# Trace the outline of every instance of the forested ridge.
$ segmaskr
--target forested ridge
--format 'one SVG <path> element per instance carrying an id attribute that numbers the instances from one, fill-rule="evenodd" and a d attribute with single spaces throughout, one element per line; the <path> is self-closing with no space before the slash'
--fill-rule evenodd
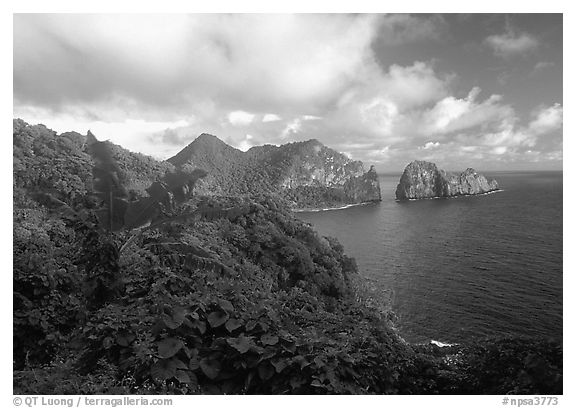
<path id="1" fill-rule="evenodd" d="M 318 235 L 311 226 L 293 217 L 287 197 L 263 190 L 246 195 L 230 189 L 201 194 L 210 175 L 193 168 L 159 161 L 77 133 L 57 134 L 41 125 L 32 126 L 14 119 L 13 142 L 13 280 L 14 288 L 13 345 L 14 394 L 207 394 L 316 394 L 551 393 L 562 393 L 562 344 L 550 339 L 502 338 L 443 348 L 432 345 L 411 345 L 401 339 L 393 327 L 394 315 L 373 296 L 357 270 L 356 264 L 335 239 Z"/>
<path id="2" fill-rule="evenodd" d="M 177 168 L 188 166 L 205 170 L 209 174 L 197 185 L 198 193 L 209 195 L 229 194 L 247 196 L 272 193 L 286 199 L 288 206 L 298 208 L 324 208 L 380 199 L 379 195 L 373 197 L 364 193 L 354 195 L 349 190 L 361 186 L 354 186 L 354 181 L 362 180 L 365 170 L 362 162 L 353 160 L 325 146 L 315 139 L 299 142 L 288 143 L 280 146 L 271 145 L 255 146 L 244 152 L 230 146 L 215 136 L 207 134 L 202 134 L 177 154 L 167 160 Z"/>

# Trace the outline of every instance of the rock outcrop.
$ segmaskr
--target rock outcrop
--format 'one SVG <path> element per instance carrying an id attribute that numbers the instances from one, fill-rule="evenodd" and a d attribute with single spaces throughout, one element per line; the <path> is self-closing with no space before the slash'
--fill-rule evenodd
<path id="1" fill-rule="evenodd" d="M 498 183 L 494 180 L 488 181 L 485 176 L 477 173 L 474 169 L 470 168 L 459 174 L 449 173 L 438 168 L 434 163 L 423 161 L 414 161 L 405 168 L 396 190 L 396 196 L 397 200 L 460 196 L 481 194 L 500 189 Z"/>
<path id="2" fill-rule="evenodd" d="M 372 165 L 369 171 L 357 177 L 351 177 L 344 185 L 345 194 L 353 200 L 366 202 L 371 201 L 381 201 L 381 194 L 379 180 L 374 166 Z"/>

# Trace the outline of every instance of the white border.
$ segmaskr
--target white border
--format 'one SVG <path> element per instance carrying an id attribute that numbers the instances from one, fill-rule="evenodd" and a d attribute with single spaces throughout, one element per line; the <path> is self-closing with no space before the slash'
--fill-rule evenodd
<path id="1" fill-rule="evenodd" d="M 2 123 L 1 151 L 0 172 L 5 195 L 11 190 L 10 176 L 12 172 L 10 133 L 12 125 L 12 59 L 12 13 L 19 12 L 76 12 L 139 13 L 194 12 L 200 13 L 223 12 L 414 12 L 455 13 L 469 12 L 480 13 L 564 13 L 564 126 L 564 180 L 568 180 L 564 193 L 564 234 L 564 345 L 564 395 L 560 399 L 560 406 L 576 406 L 574 387 L 568 384 L 576 384 L 573 373 L 574 355 L 574 302 L 570 292 L 574 289 L 574 215 L 570 210 L 574 202 L 574 194 L 570 187 L 574 168 L 573 156 L 574 152 L 573 97 L 565 90 L 576 90 L 574 83 L 574 44 L 568 39 L 575 39 L 574 2 L 555 0 L 523 2 L 495 0 L 470 1 L 454 0 L 384 2 L 380 0 L 331 1 L 293 0 L 280 3 L 267 0 L 212 0 L 208 1 L 162 0 L 119 1 L 105 0 L 90 3 L 69 0 L 33 1 L 10 1 L 3 2 L 0 24 L 2 49 L 2 107 L 7 117 Z M 257 405 L 270 405 L 293 408 L 294 404 L 311 403 L 347 404 L 358 402 L 364 405 L 378 407 L 391 406 L 446 407 L 501 407 L 502 396 L 416 396 L 324 397 L 320 400 L 315 397 L 219 397 L 199 396 L 192 400 L 188 397 L 174 397 L 174 406 L 226 404 L 233 403 L 235 407 L 253 407 Z M 12 313 L 12 238 L 10 229 L 12 201 L 6 198 L 2 203 L 3 230 L 2 239 L 2 258 L 6 266 L 2 271 L 2 322 L 11 329 Z M 1 401 L 5 401 L 5 406 L 12 406 L 12 386 L 11 335 L 5 334 L 2 338 L 1 368 L 2 376 Z"/>

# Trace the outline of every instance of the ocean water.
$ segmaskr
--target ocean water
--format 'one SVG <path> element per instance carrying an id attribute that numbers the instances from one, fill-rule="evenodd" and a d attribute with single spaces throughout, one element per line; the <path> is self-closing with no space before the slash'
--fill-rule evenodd
<path id="1" fill-rule="evenodd" d="M 401 335 L 410 342 L 427 342 L 431 340 L 454 343 L 492 335 L 540 335 L 560 338 L 562 334 L 562 172 L 530 172 L 485 173 L 497 179 L 503 191 L 480 196 L 400 202 L 395 201 L 394 193 L 399 176 L 380 176 L 383 201 L 379 203 L 329 211 L 298 213 L 298 217 L 310 223 L 322 234 L 337 237 L 343 245 L 348 255 L 355 257 L 361 274 L 366 277 L 378 295 L 390 304 L 398 319 L 397 326 Z"/>

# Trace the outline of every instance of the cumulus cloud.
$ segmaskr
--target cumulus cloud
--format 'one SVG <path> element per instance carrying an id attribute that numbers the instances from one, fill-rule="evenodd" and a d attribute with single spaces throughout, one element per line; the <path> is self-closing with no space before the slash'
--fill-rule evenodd
<path id="1" fill-rule="evenodd" d="M 269 114 L 265 114 L 262 119 L 262 122 L 272 122 L 281 120 L 281 117 L 275 114 L 273 114 L 267 113 Z"/>
<path id="2" fill-rule="evenodd" d="M 370 42 L 377 28 L 377 16 L 371 15 L 166 15 L 16 15 L 14 21 L 14 78 L 16 99 L 24 103 L 44 103 L 58 108 L 71 102 L 106 100 L 118 95 L 133 98 L 169 112 L 182 114 L 193 100 L 211 99 L 220 106 L 255 111 L 277 107 L 279 112 L 295 105 L 312 111 L 329 102 L 352 81 L 361 69 L 370 50 Z"/>
<path id="3" fill-rule="evenodd" d="M 530 131 L 538 135 L 546 134 L 561 128 L 563 121 L 563 108 L 559 103 L 555 103 L 554 105 L 546 108 L 546 107 L 540 109 L 534 113 L 535 119 L 530 122 L 528 127 Z"/>
<path id="4" fill-rule="evenodd" d="M 241 111 L 233 111 L 228 114 L 228 120 L 232 125 L 237 126 L 246 126 L 250 124 L 254 120 L 255 116 L 255 115 L 247 112 Z"/>
<path id="5" fill-rule="evenodd" d="M 304 120 L 318 120 L 322 119 L 322 117 L 313 115 L 305 115 L 301 118 Z"/>
<path id="6" fill-rule="evenodd" d="M 381 94 L 385 95 L 396 103 L 400 108 L 410 108 L 420 106 L 436 100 L 447 94 L 450 76 L 442 78 L 436 74 L 431 64 L 423 62 L 417 61 L 413 65 L 404 67 L 395 64 L 391 66 L 386 76 L 380 81 L 379 86 Z"/>
<path id="7" fill-rule="evenodd" d="M 410 117 L 417 114 L 422 109 L 440 100 L 448 95 L 451 81 L 453 77 L 451 74 L 440 74 L 435 71 L 431 62 L 417 62 L 406 66 L 393 65 L 383 73 L 380 69 L 373 69 L 363 77 L 364 82 L 342 94 L 335 107 L 324 115 L 322 123 L 326 126 L 326 130 L 334 137 L 336 142 L 342 145 L 346 145 L 346 139 L 352 137 L 359 142 L 366 143 L 376 140 L 382 145 L 390 145 L 401 141 L 410 138 L 416 122 L 412 121 Z"/>
<path id="8" fill-rule="evenodd" d="M 535 50 L 539 45 L 539 41 L 531 35 L 527 33 L 516 33 L 509 31 L 503 34 L 488 36 L 485 40 L 486 44 L 491 47 L 495 55 L 506 58 L 508 58 L 526 54 Z"/>
<path id="9" fill-rule="evenodd" d="M 333 15 L 312 14 L 290 15 L 72 15 L 27 15 L 14 16 L 14 115 L 35 122 L 42 122 L 58 131 L 91 129 L 100 138 L 109 139 L 128 148 L 164 158 L 173 155 L 202 132 L 211 133 L 241 150 L 265 143 L 276 144 L 315 138 L 357 159 L 399 165 L 407 157 L 457 157 L 480 160 L 492 156 L 502 159 L 524 154 L 532 158 L 559 157 L 535 151 L 561 152 L 562 105 L 542 106 L 522 125 L 519 115 L 504 95 L 480 95 L 480 87 L 461 89 L 463 81 L 443 60 L 427 60 L 421 49 L 426 42 L 436 46 L 450 40 L 445 17 L 414 15 Z M 508 32 L 486 38 L 485 42 L 497 55 L 508 58 L 536 50 L 540 44 L 532 34 Z M 405 45 L 414 45 L 417 52 L 399 52 Z M 535 71 L 549 68 L 544 61 L 534 67 Z"/>
<path id="10" fill-rule="evenodd" d="M 302 128 L 302 121 L 300 118 L 296 118 L 287 124 L 281 132 L 280 135 L 280 139 L 285 139 L 300 132 Z"/>
<path id="11" fill-rule="evenodd" d="M 453 132 L 488 124 L 512 116 L 514 113 L 511 107 L 505 104 L 501 103 L 502 99 L 501 95 L 493 95 L 481 102 L 477 102 L 477 98 L 481 91 L 479 87 L 474 87 L 469 93 L 467 97 L 462 99 L 458 99 L 452 96 L 447 97 L 441 100 L 432 108 L 423 114 L 423 132 L 430 134 L 440 134 Z"/>
<path id="12" fill-rule="evenodd" d="M 421 149 L 427 150 L 436 148 L 440 146 L 440 143 L 438 142 L 428 142 L 422 146 L 418 148 Z"/>

